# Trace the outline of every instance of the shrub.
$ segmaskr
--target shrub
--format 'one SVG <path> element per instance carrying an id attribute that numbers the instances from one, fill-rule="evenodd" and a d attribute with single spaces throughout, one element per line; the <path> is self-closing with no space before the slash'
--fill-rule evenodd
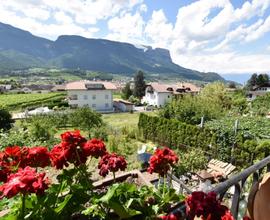
<path id="1" fill-rule="evenodd" d="M 2 129 L 7 130 L 11 128 L 13 122 L 11 114 L 5 109 L 2 107 L 0 107 L 0 129 Z"/>

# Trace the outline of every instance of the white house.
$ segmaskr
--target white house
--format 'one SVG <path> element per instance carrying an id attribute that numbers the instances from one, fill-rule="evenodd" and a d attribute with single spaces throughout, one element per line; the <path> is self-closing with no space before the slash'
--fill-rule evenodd
<path id="1" fill-rule="evenodd" d="M 255 86 L 248 92 L 247 96 L 250 101 L 255 99 L 257 96 L 261 96 L 266 94 L 266 93 L 270 92 L 270 83 L 267 83 L 267 84 L 259 86 Z"/>
<path id="2" fill-rule="evenodd" d="M 115 85 L 109 82 L 97 81 L 78 81 L 74 82 L 71 82 L 66 85 L 66 89 L 68 94 L 68 100 L 70 107 L 76 108 L 77 107 L 89 107 L 93 109 L 94 110 L 101 112 L 112 112 L 114 111 L 113 106 L 113 96 L 112 91 L 116 89 Z"/>
<path id="3" fill-rule="evenodd" d="M 158 107 L 162 107 L 163 106 L 172 99 L 173 96 L 177 96 L 189 93 L 190 94 L 197 94 L 200 90 L 200 88 L 191 83 L 187 83 L 169 84 L 165 84 L 154 82 L 155 83 L 151 83 L 146 86 L 145 95 L 143 98 L 141 102 L 150 105 Z"/>

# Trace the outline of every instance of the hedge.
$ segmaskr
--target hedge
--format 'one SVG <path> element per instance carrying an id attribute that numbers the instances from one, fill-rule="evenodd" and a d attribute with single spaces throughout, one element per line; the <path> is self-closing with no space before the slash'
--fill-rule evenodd
<path id="1" fill-rule="evenodd" d="M 203 149 L 208 149 L 210 144 L 215 145 L 217 138 L 216 133 L 208 129 L 202 128 L 192 125 L 181 122 L 175 119 L 165 119 L 165 118 L 149 116 L 141 112 L 139 120 L 138 126 L 143 135 L 144 139 L 151 140 L 158 143 L 162 145 L 179 148 L 185 146 L 195 147 L 199 147 Z"/>

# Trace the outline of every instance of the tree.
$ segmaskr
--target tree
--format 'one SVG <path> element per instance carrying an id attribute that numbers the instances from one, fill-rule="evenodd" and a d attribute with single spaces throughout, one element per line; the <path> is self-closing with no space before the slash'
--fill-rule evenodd
<path id="1" fill-rule="evenodd" d="M 84 108 L 79 108 L 73 111 L 70 115 L 69 121 L 72 127 L 88 132 L 89 137 L 90 137 L 91 131 L 93 128 L 97 128 L 101 126 L 102 125 L 102 121 L 101 114 L 98 113 L 94 111 L 87 107 L 82 107 Z"/>
<path id="2" fill-rule="evenodd" d="M 233 89 L 237 88 L 236 87 L 236 86 L 235 82 L 231 82 L 228 84 L 228 88 Z"/>
<path id="3" fill-rule="evenodd" d="M 255 85 L 261 86 L 269 82 L 269 76 L 266 74 L 259 74 L 257 78 L 257 84 Z"/>
<path id="4" fill-rule="evenodd" d="M 142 98 L 145 94 L 145 87 L 144 74 L 142 71 L 138 71 L 134 78 L 134 89 L 133 93 L 135 97 Z"/>
<path id="5" fill-rule="evenodd" d="M 126 99 L 130 99 L 129 98 L 132 94 L 133 93 L 130 87 L 130 83 L 126 83 L 125 87 L 122 89 L 122 98 L 128 100 Z"/>
<path id="6" fill-rule="evenodd" d="M 11 114 L 4 108 L 2 107 L 0 107 L 0 129 L 2 129 L 6 130 L 10 129 L 13 122 Z"/>
<path id="7" fill-rule="evenodd" d="M 247 82 L 247 87 L 250 89 L 257 84 L 257 75 L 258 74 L 254 73 Z"/>

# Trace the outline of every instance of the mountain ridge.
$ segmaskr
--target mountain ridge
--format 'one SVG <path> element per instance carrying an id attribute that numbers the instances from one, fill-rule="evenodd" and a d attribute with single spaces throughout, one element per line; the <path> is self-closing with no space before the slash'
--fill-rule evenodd
<path id="1" fill-rule="evenodd" d="M 78 35 L 61 35 L 54 41 L 44 38 L 36 36 L 27 31 L 0 22 L 0 70 L 11 69 L 14 62 L 14 67 L 18 68 L 43 67 L 63 68 L 72 69 L 80 69 L 105 72 L 114 74 L 131 75 L 138 70 L 142 70 L 147 74 L 156 74 L 171 77 L 177 77 L 190 80 L 211 81 L 220 80 L 225 81 L 222 77 L 216 73 L 205 73 L 194 70 L 188 69 L 174 63 L 171 58 L 169 50 L 161 48 L 154 48 L 144 45 L 134 45 L 130 43 L 120 42 L 103 39 L 86 38 Z"/>

